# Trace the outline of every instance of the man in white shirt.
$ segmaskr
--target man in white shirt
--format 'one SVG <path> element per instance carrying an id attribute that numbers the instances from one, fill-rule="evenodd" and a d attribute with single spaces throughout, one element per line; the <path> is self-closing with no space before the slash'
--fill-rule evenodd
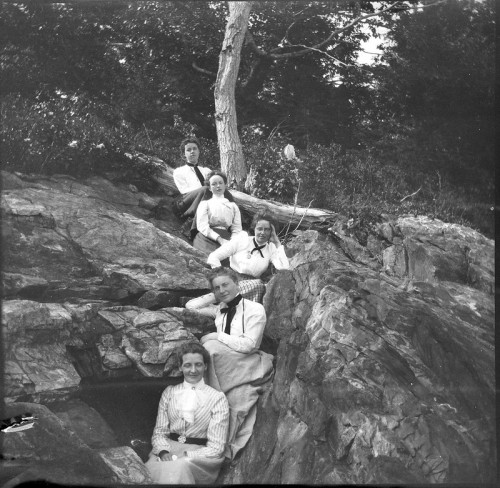
<path id="1" fill-rule="evenodd" d="M 181 156 L 186 159 L 186 164 L 177 168 L 173 172 L 173 178 L 178 190 L 182 194 L 173 203 L 173 210 L 176 215 L 183 218 L 189 217 L 193 217 L 206 189 L 205 180 L 211 171 L 209 168 L 198 166 L 198 161 L 200 153 L 200 143 L 196 137 L 187 137 L 181 143 L 180 148 Z"/>
<path id="2" fill-rule="evenodd" d="M 173 173 L 174 181 L 180 193 L 184 195 L 187 193 L 200 188 L 204 185 L 204 181 L 210 172 L 209 168 L 197 166 L 200 153 L 200 145 L 198 139 L 194 137 L 187 137 L 182 142 L 180 146 L 181 156 L 185 158 L 186 164 L 175 169 Z"/>
<path id="3" fill-rule="evenodd" d="M 237 275 L 232 269 L 219 267 L 211 271 L 208 278 L 216 298 L 220 303 L 215 319 L 217 332 L 210 333 L 201 338 L 201 342 L 210 355 L 211 359 L 207 372 L 207 381 L 210 386 L 225 393 L 230 407 L 230 421 L 228 445 L 226 451 L 226 456 L 232 458 L 248 441 L 255 421 L 257 400 L 263 384 L 271 378 L 273 369 L 273 356 L 259 350 L 266 323 L 266 315 L 264 307 L 260 304 L 243 298 L 239 292 Z"/>

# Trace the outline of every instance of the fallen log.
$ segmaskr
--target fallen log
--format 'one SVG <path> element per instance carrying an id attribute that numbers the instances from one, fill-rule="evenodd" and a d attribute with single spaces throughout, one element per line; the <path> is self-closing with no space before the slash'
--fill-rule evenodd
<path id="1" fill-rule="evenodd" d="M 264 211 L 270 215 L 281 227 L 289 226 L 289 231 L 296 229 L 313 229 L 327 231 L 328 228 L 345 220 L 340 214 L 315 208 L 308 208 L 300 206 L 289 205 L 269 200 L 263 200 L 236 190 L 230 189 L 236 203 L 242 212 L 250 217 L 259 211 Z M 155 181 L 163 187 L 178 194 L 179 194 L 173 179 L 173 169 L 164 163 L 161 173 L 155 177 Z M 149 157 L 143 155 L 137 157 Z"/>

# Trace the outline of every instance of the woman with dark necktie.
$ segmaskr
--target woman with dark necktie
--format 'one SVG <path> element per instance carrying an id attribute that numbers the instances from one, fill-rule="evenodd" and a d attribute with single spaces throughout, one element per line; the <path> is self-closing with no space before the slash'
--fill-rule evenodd
<path id="1" fill-rule="evenodd" d="M 276 233 L 275 227 L 271 218 L 263 213 L 257 213 L 253 219 L 251 227 L 254 232 L 253 237 L 242 231 L 236 238 L 225 243 L 208 256 L 207 262 L 213 268 L 221 266 L 222 261 L 229 258 L 231 268 L 237 272 L 239 280 L 239 289 L 242 296 L 247 299 L 261 303 L 266 290 L 264 281 L 260 278 L 266 273 L 271 263 L 277 270 L 288 269 L 289 265 L 288 259 Z M 217 310 L 214 305 L 216 301 L 215 294 L 212 293 L 193 299 L 186 303 L 186 308 L 194 309 L 205 315 L 214 316 Z"/>
<path id="2" fill-rule="evenodd" d="M 264 307 L 259 303 L 243 298 L 239 291 L 237 274 L 232 269 L 219 267 L 209 271 L 208 280 L 219 305 L 215 319 L 216 332 L 209 333 L 201 338 L 201 342 L 210 355 L 210 361 L 206 376 L 208 384 L 214 388 L 225 393 L 230 407 L 229 432 L 225 456 L 232 459 L 247 443 L 251 435 L 256 417 L 257 402 L 262 389 L 262 385 L 270 380 L 273 370 L 273 356 L 259 350 L 262 340 L 266 323 L 266 315 Z"/>

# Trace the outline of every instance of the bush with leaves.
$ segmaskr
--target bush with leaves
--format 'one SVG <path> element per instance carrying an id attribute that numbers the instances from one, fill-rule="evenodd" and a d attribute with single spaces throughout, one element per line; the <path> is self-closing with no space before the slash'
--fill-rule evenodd
<path id="1" fill-rule="evenodd" d="M 65 173 L 77 176 L 84 176 L 109 170 L 115 162 L 117 152 L 112 149 L 123 146 L 128 137 L 126 131 L 120 130 L 106 122 L 103 116 L 103 106 L 95 104 L 76 94 L 70 95 L 59 93 L 57 97 L 44 97 L 40 95 L 33 103 L 19 96 L 11 95 L 4 98 L 2 102 L 2 163 L 3 169 L 37 173 Z"/>
<path id="2" fill-rule="evenodd" d="M 297 160 L 288 160 L 283 153 L 284 147 L 289 143 L 283 137 L 275 137 L 268 139 L 260 137 L 252 131 L 247 129 L 242 136 L 243 148 L 249 171 L 250 178 L 252 179 L 251 192 L 256 197 L 275 200 L 285 203 L 292 203 L 298 190 L 298 170 L 296 164 Z"/>
<path id="3" fill-rule="evenodd" d="M 428 162 L 422 161 L 402 141 L 390 147 L 391 151 L 398 150 L 397 160 L 383 156 L 389 154 L 379 149 L 345 150 L 339 145 L 324 146 L 311 143 L 307 149 L 297 150 L 297 160 L 287 160 L 282 151 L 289 141 L 278 135 L 269 140 L 249 132 L 243 134 L 244 148 L 253 178 L 252 193 L 257 197 L 276 200 L 285 203 L 297 202 L 300 206 L 324 208 L 352 218 L 356 229 L 366 228 L 369 222 L 376 222 L 383 213 L 398 215 L 409 213 L 427 215 L 446 221 L 472 226 L 488 235 L 493 235 L 493 214 L 491 210 L 493 199 L 493 184 L 481 194 L 474 190 L 475 186 L 468 187 L 466 181 L 462 187 L 454 180 L 435 170 Z M 363 235 L 358 235 L 359 240 L 363 243 Z"/>

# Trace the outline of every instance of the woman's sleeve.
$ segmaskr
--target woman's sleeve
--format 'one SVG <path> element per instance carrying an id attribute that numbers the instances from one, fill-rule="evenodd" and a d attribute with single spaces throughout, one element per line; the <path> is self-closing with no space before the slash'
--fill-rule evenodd
<path id="1" fill-rule="evenodd" d="M 171 395 L 171 388 L 167 387 L 161 397 L 158 409 L 156 424 L 153 432 L 152 441 L 152 451 L 156 456 L 163 450 L 170 451 L 171 447 L 168 439 L 168 435 L 170 432 L 170 427 L 167 408 Z"/>
<path id="2" fill-rule="evenodd" d="M 228 402 L 224 394 L 218 391 L 219 396 L 211 412 L 211 419 L 210 419 L 207 431 L 207 445 L 199 449 L 187 452 L 187 456 L 191 458 L 197 458 L 201 457 L 210 458 L 219 458 L 223 455 L 227 438 L 229 422 L 229 409 Z"/>
<path id="3" fill-rule="evenodd" d="M 234 210 L 233 221 L 231 225 L 231 236 L 232 238 L 237 234 L 242 231 L 241 214 L 239 209 L 237 205 L 233 202 Z"/>
<path id="4" fill-rule="evenodd" d="M 271 253 L 270 254 L 270 259 L 272 263 L 277 270 L 282 270 L 289 269 L 289 262 L 285 252 L 283 244 L 278 247 L 271 243 L 270 246 Z"/>
<path id="5" fill-rule="evenodd" d="M 238 234 L 238 239 L 232 239 L 222 245 L 217 249 L 208 255 L 207 262 L 211 267 L 217 267 L 221 266 L 221 261 L 232 256 L 242 249 L 244 249 L 246 245 L 246 241 L 245 237 L 247 236 L 246 232 L 242 232 Z"/>
<path id="6" fill-rule="evenodd" d="M 208 201 L 202 200 L 199 205 L 196 214 L 196 226 L 199 232 L 203 234 L 204 236 L 216 241 L 219 236 L 216 232 L 211 229 L 209 224 L 208 209 Z"/>

